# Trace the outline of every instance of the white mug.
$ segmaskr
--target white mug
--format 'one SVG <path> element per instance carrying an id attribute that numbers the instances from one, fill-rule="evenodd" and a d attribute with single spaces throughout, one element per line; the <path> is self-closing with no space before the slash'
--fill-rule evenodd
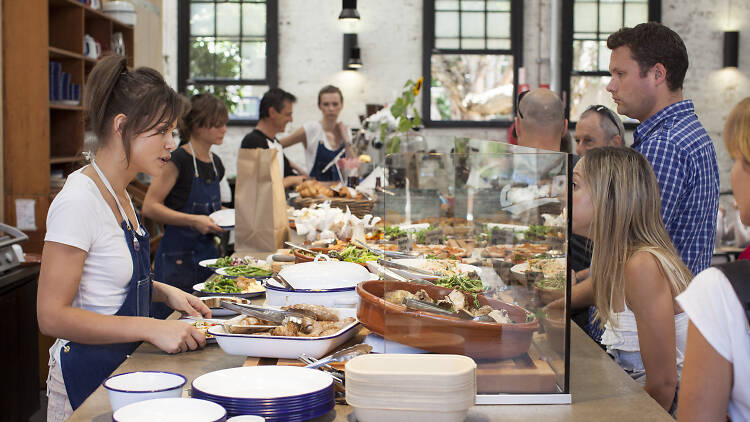
<path id="1" fill-rule="evenodd" d="M 91 36 L 87 34 L 84 37 L 84 55 L 89 58 L 98 59 L 102 55 L 101 47 L 100 43 Z"/>

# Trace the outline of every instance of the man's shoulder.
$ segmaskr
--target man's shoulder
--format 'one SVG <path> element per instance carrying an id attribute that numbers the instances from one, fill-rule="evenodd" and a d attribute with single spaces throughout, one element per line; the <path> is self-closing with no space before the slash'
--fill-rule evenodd
<path id="1" fill-rule="evenodd" d="M 268 148 L 267 140 L 265 136 L 259 131 L 256 129 L 245 135 L 241 143 L 241 148 Z"/>
<path id="2" fill-rule="evenodd" d="M 662 125 L 649 133 L 638 146 L 637 149 L 642 152 L 650 150 L 677 152 L 683 154 L 690 155 L 704 148 L 713 148 L 713 144 L 709 135 L 694 113 L 682 113 L 677 115 L 673 115 L 666 118 Z"/>

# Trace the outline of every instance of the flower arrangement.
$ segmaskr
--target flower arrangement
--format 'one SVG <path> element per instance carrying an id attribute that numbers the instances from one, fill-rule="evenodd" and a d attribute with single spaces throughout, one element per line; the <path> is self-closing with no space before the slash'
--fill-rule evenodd
<path id="1" fill-rule="evenodd" d="M 420 77 L 416 82 L 410 79 L 404 84 L 402 94 L 394 102 L 390 109 L 390 113 L 395 120 L 396 124 L 395 128 L 397 132 L 404 133 L 412 129 L 421 125 L 421 117 L 415 105 L 415 100 L 421 89 L 423 84 L 423 77 Z M 401 137 L 397 134 L 391 136 L 386 145 L 386 153 L 391 154 L 399 151 L 401 142 Z M 384 142 L 389 128 L 388 122 L 381 122 L 380 127 L 380 138 Z M 411 117 L 408 115 L 411 110 Z"/>

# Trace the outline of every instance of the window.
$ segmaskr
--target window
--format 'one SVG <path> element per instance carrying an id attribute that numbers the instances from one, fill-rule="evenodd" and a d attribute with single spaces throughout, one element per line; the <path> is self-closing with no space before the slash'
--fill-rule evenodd
<path id="1" fill-rule="evenodd" d="M 426 126 L 439 127 L 470 127 L 509 126 L 514 110 L 514 95 L 516 91 L 518 67 L 522 66 L 523 0 L 424 0 L 423 65 L 424 84 L 422 116 Z"/>
<path id="2" fill-rule="evenodd" d="M 188 96 L 207 91 L 226 101 L 230 115 L 230 124 L 252 124 L 258 120 L 259 102 L 264 92 L 277 85 L 277 54 L 278 46 L 277 19 L 277 0 L 178 0 L 178 90 Z"/>
<path id="3" fill-rule="evenodd" d="M 563 40 L 562 77 L 561 83 L 563 92 L 569 93 L 567 108 L 568 118 L 571 123 L 575 123 L 588 106 L 595 104 L 604 104 L 615 111 L 616 107 L 605 87 L 610 82 L 609 63 L 610 51 L 605 44 L 608 36 L 623 27 L 631 27 L 647 21 L 660 21 L 661 1 L 655 0 L 563 0 Z M 620 116 L 626 124 L 636 122 L 625 116 Z"/>

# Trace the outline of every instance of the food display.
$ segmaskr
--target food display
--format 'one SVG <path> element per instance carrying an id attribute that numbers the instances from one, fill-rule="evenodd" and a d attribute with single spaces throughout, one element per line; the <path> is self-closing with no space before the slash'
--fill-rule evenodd
<path id="1" fill-rule="evenodd" d="M 218 276 L 204 283 L 204 288 L 200 291 L 207 293 L 252 293 L 265 291 L 264 287 L 254 278 L 248 278 L 243 276 L 239 276 L 235 278 L 230 278 L 222 276 Z"/>
<path id="2" fill-rule="evenodd" d="M 356 238 L 364 239 L 366 233 L 373 231 L 381 219 L 368 213 L 359 217 L 346 208 L 342 209 L 332 206 L 328 203 L 322 203 L 292 211 L 291 216 L 298 234 L 305 237 L 310 242 L 318 240 L 342 240 Z"/>
<path id="3" fill-rule="evenodd" d="M 328 198 L 335 198 L 354 199 L 358 200 L 367 199 L 362 193 L 341 184 L 329 186 L 316 180 L 308 180 L 298 185 L 295 190 L 303 198 L 317 198 L 321 197 Z"/>
<path id="4" fill-rule="evenodd" d="M 516 264 L 525 262 L 531 258 L 544 258 L 553 252 L 548 244 L 536 243 L 525 243 L 513 245 L 511 244 L 505 245 L 497 245 L 489 246 L 483 249 L 481 256 L 489 258 L 496 258 Z"/>
<path id="5" fill-rule="evenodd" d="M 297 318 L 289 318 L 281 325 L 253 317 L 247 316 L 236 318 L 224 324 L 225 330 L 233 334 L 244 334 L 249 332 L 257 336 L 309 337 L 323 337 L 337 333 L 343 328 L 355 322 L 354 318 L 350 317 L 340 318 L 336 312 L 326 306 L 307 304 L 298 304 L 280 308 L 286 311 L 292 311 L 304 316 Z"/>
<path id="6" fill-rule="evenodd" d="M 260 261 L 250 256 L 240 257 L 225 256 L 225 257 L 218 258 L 213 262 L 207 263 L 206 266 L 210 268 L 219 268 L 235 266 L 248 265 L 261 265 L 265 261 Z"/>
<path id="7" fill-rule="evenodd" d="M 245 277 L 258 277 L 263 278 L 272 276 L 272 272 L 267 266 L 261 267 L 254 265 L 236 265 L 219 269 L 217 273 L 228 276 L 232 277 L 236 277 L 240 276 Z"/>

